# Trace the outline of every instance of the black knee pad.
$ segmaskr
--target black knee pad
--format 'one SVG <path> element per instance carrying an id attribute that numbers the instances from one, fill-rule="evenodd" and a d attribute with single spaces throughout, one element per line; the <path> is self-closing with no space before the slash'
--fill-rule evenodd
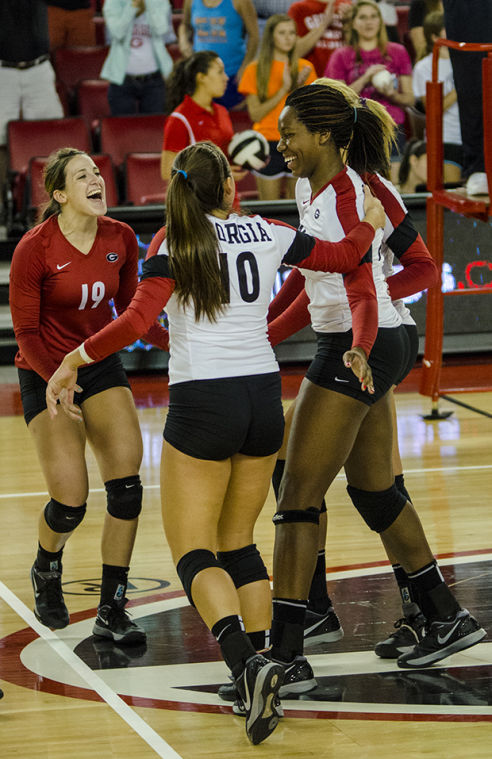
<path id="1" fill-rule="evenodd" d="M 272 520 L 275 526 L 287 523 L 308 523 L 319 524 L 320 510 L 315 508 L 311 507 L 307 509 L 303 509 L 279 511 L 276 512 Z"/>
<path id="2" fill-rule="evenodd" d="M 320 514 L 328 512 L 327 511 L 326 500 L 323 498 L 320 510 Z"/>
<path id="3" fill-rule="evenodd" d="M 268 574 L 265 565 L 255 544 L 252 544 L 239 549 L 223 552 L 217 552 L 217 559 L 221 566 L 229 573 L 237 589 L 252 582 L 264 580 L 269 580 Z"/>
<path id="4" fill-rule="evenodd" d="M 115 518 L 125 520 L 131 520 L 138 517 L 142 508 L 142 500 L 143 490 L 139 475 L 105 481 L 105 485 L 107 496 L 107 510 L 109 514 Z"/>
<path id="5" fill-rule="evenodd" d="M 186 594 L 192 606 L 195 606 L 191 594 L 191 587 L 194 577 L 203 570 L 212 567 L 217 567 L 222 568 L 212 551 L 204 549 L 195 549 L 182 556 L 177 565 L 176 569 Z"/>
<path id="6" fill-rule="evenodd" d="M 391 526 L 405 506 L 407 500 L 403 494 L 398 491 L 394 483 L 389 489 L 381 491 L 366 491 L 347 485 L 347 491 L 354 505 L 370 529 L 378 533 L 382 533 Z"/>
<path id="7" fill-rule="evenodd" d="M 68 507 L 52 498 L 47 504 L 44 510 L 44 517 L 47 524 L 54 532 L 61 533 L 67 533 L 73 531 L 81 522 L 85 516 L 86 508 L 86 504 L 76 507 Z"/>

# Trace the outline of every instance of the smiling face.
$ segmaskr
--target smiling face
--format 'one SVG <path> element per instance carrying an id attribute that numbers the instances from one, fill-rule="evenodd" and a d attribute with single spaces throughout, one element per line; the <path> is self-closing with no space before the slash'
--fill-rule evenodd
<path id="1" fill-rule="evenodd" d="M 352 28 L 356 31 L 360 41 L 371 41 L 376 39 L 379 33 L 381 23 L 381 19 L 377 9 L 370 5 L 362 5 L 358 10 L 352 22 Z"/>
<path id="2" fill-rule="evenodd" d="M 296 27 L 294 22 L 283 21 L 278 23 L 273 31 L 273 42 L 275 50 L 281 53 L 287 54 L 292 50 L 296 43 L 297 36 Z"/>
<path id="3" fill-rule="evenodd" d="M 280 138 L 277 148 L 282 155 L 287 166 L 295 177 L 304 177 L 311 178 L 314 173 L 319 166 L 320 158 L 320 134 L 311 132 L 297 118 L 295 110 L 288 105 L 281 112 L 278 123 Z"/>
<path id="4" fill-rule="evenodd" d="M 100 174 L 99 169 L 89 155 L 75 155 L 66 165 L 65 176 L 65 188 L 61 190 L 55 190 L 52 197 L 59 202 L 62 208 L 82 215 L 93 216 L 100 216 L 105 214 L 107 209 L 104 180 Z"/>
<path id="5" fill-rule="evenodd" d="M 204 88 L 211 98 L 219 98 L 223 96 L 227 87 L 228 77 L 225 70 L 223 61 L 218 57 L 212 61 L 206 73 L 199 73 L 196 80 L 197 84 L 197 87 Z"/>

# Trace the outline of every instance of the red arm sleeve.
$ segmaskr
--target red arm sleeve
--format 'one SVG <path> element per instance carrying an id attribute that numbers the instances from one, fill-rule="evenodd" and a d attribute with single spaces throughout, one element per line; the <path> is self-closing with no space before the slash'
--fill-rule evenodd
<path id="1" fill-rule="evenodd" d="M 147 333 L 152 324 L 160 314 L 172 293 L 175 285 L 174 280 L 161 277 L 153 277 L 144 280 L 138 284 L 133 299 L 124 313 L 97 333 L 84 342 L 84 349 L 92 360 L 100 360 L 130 344 Z"/>
<path id="2" fill-rule="evenodd" d="M 353 334 L 352 347 L 362 347 L 368 358 L 377 335 L 378 329 L 378 308 L 377 297 L 372 272 L 372 263 L 363 263 L 344 277 L 344 283 L 352 315 L 352 328 Z"/>
<path id="3" fill-rule="evenodd" d="M 297 332 L 301 329 L 310 324 L 310 316 L 308 308 L 309 300 L 308 296 L 304 288 L 284 311 L 272 321 L 268 325 L 268 339 L 273 347 Z"/>
<path id="4" fill-rule="evenodd" d="M 278 317 L 295 299 L 304 288 L 304 276 L 296 269 L 292 269 L 290 273 L 287 277 L 276 295 L 269 305 L 268 314 L 267 318 L 269 322 Z"/>
<path id="5" fill-rule="evenodd" d="M 138 267 L 138 243 L 134 233 L 129 228 L 126 243 L 128 254 L 127 260 L 120 273 L 120 283 L 118 292 L 115 298 L 115 305 L 118 315 L 121 315 L 129 305 L 136 290 L 138 281 L 137 275 Z M 165 351 L 169 351 L 169 336 L 168 332 L 157 320 L 142 337 L 147 342 Z"/>
<path id="6" fill-rule="evenodd" d="M 439 279 L 439 271 L 422 238 L 419 234 L 415 241 L 399 259 L 404 268 L 400 271 L 388 278 L 387 282 L 392 300 L 403 298 L 428 288 L 436 285 Z"/>
<path id="7" fill-rule="evenodd" d="M 56 369 L 59 362 L 51 357 L 40 335 L 40 314 L 42 283 L 45 273 L 43 260 L 37 247 L 28 241 L 22 239 L 15 249 L 12 260 L 10 274 L 9 300 L 15 335 L 20 351 L 32 369 L 47 381 Z"/>
<path id="8" fill-rule="evenodd" d="M 344 274 L 353 270 L 370 250 L 375 235 L 375 231 L 371 224 L 361 221 L 347 234 L 345 238 L 337 242 L 324 241 L 316 238 L 316 243 L 309 256 L 304 259 L 297 264 L 300 268 L 323 271 L 335 272 Z"/>

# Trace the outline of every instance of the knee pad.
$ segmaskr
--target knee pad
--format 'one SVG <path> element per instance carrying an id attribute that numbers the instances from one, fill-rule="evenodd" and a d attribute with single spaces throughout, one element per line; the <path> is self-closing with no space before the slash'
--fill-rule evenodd
<path id="1" fill-rule="evenodd" d="M 228 573 L 231 577 L 236 588 L 239 588 L 250 583 L 262 580 L 269 580 L 268 574 L 265 565 L 255 544 L 252 544 L 239 549 L 223 552 L 217 552 L 217 559 L 220 564 Z"/>
<path id="2" fill-rule="evenodd" d="M 407 500 L 403 494 L 398 491 L 394 483 L 389 489 L 381 491 L 366 491 L 347 485 L 347 491 L 354 505 L 370 529 L 378 533 L 382 533 L 391 526 L 405 506 Z"/>
<path id="3" fill-rule="evenodd" d="M 212 551 L 204 549 L 195 549 L 182 556 L 177 565 L 176 569 L 186 594 L 192 606 L 195 605 L 192 598 L 191 592 L 191 588 L 194 578 L 198 573 L 207 568 L 216 567 L 222 568 Z"/>
<path id="4" fill-rule="evenodd" d="M 44 517 L 47 524 L 54 532 L 61 533 L 67 533 L 73 531 L 81 522 L 85 516 L 86 508 L 86 503 L 78 507 L 68 507 L 52 498 L 47 504 L 44 510 Z"/>
<path id="5" fill-rule="evenodd" d="M 115 518 L 125 520 L 131 520 L 138 517 L 142 508 L 142 498 L 143 490 L 139 475 L 110 480 L 105 483 L 107 498 L 107 510 L 109 514 Z"/>
<path id="6" fill-rule="evenodd" d="M 276 512 L 272 520 L 275 526 L 287 523 L 308 523 L 319 524 L 320 510 L 315 508 L 311 507 L 307 509 L 303 509 L 279 511 Z"/>
<path id="7" fill-rule="evenodd" d="M 320 510 L 320 514 L 328 512 L 327 511 L 326 500 L 323 498 Z"/>

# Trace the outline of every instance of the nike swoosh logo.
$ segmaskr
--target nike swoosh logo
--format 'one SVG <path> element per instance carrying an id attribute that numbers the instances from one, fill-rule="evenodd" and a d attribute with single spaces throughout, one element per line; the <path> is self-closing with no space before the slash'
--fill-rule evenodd
<path id="1" fill-rule="evenodd" d="M 437 639 L 439 644 L 440 645 L 445 644 L 449 639 L 461 622 L 461 619 L 454 624 L 452 628 L 446 635 L 441 637 L 442 636 L 438 633 Z"/>
<path id="2" fill-rule="evenodd" d="M 343 379 L 344 378 L 339 378 L 335 376 L 334 380 L 337 382 L 340 382 L 349 383 L 349 380 Z"/>
<path id="3" fill-rule="evenodd" d="M 251 710 L 251 702 L 247 686 L 245 689 L 245 698 L 243 699 L 243 703 L 245 707 L 246 710 L 249 711 Z"/>
<path id="4" fill-rule="evenodd" d="M 322 624 L 325 620 L 325 618 L 323 618 L 323 619 L 316 622 L 311 626 L 309 628 L 305 628 L 305 634 L 307 634 L 314 630 Z"/>
<path id="5" fill-rule="evenodd" d="M 57 269 L 60 270 L 64 268 L 70 264 L 72 262 L 68 262 L 62 265 L 58 265 L 57 263 Z"/>
<path id="6" fill-rule="evenodd" d="M 127 489 L 135 487 L 135 484 L 129 484 L 131 485 L 125 484 L 125 488 Z"/>

